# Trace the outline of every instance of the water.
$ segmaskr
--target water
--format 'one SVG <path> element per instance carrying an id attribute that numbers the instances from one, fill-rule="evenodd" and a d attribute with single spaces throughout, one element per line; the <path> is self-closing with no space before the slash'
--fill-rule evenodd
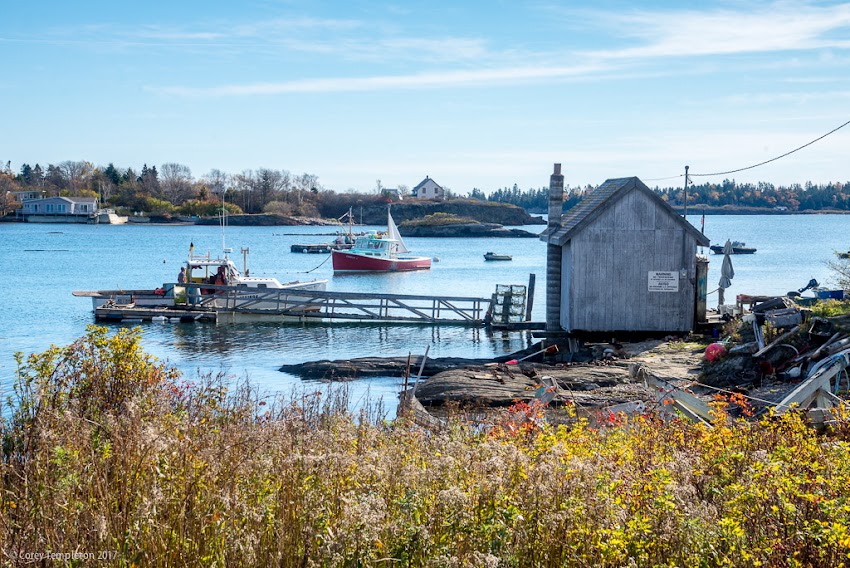
<path id="1" fill-rule="evenodd" d="M 0 260 L 8 272 L 0 305 L 0 387 L 9 390 L 15 370 L 14 352 L 41 352 L 52 344 L 66 345 L 84 333 L 87 324 L 94 323 L 90 299 L 72 297 L 73 290 L 152 288 L 174 281 L 193 241 L 196 254 L 221 251 L 221 232 L 218 227 L 186 226 L 0 224 Z M 526 333 L 495 333 L 459 326 L 334 324 L 249 323 L 236 325 L 144 323 L 143 348 L 180 369 L 187 375 L 222 371 L 237 376 L 246 376 L 267 390 L 287 392 L 304 381 L 276 370 L 282 365 L 321 359 L 337 359 L 361 356 L 405 356 L 422 354 L 430 345 L 430 356 L 490 357 L 527 347 L 531 337 Z M 332 241 L 333 227 L 228 227 L 226 237 L 235 263 L 242 269 L 241 247 L 250 248 L 248 263 L 252 276 L 276 276 L 280 281 L 328 279 L 328 290 L 479 297 L 488 299 L 498 284 L 527 284 L 530 272 L 538 274 L 535 320 L 543 318 L 543 291 L 545 276 L 545 245 L 535 239 L 406 239 L 413 253 L 439 258 L 430 271 L 387 274 L 350 274 L 334 276 L 328 256 L 290 253 L 291 244 Z M 353 399 L 381 395 L 388 407 L 393 407 L 400 380 L 397 376 L 358 381 L 350 387 Z M 514 255 L 514 262 L 488 263 L 482 257 L 489 249 Z M 543 226 L 526 227 L 538 232 Z"/>
<path id="2" fill-rule="evenodd" d="M 51 344 L 66 345 L 84 333 L 86 325 L 93 323 L 90 299 L 71 297 L 72 290 L 113 288 L 154 287 L 174 281 L 193 241 L 196 253 L 221 250 L 221 232 L 216 226 L 124 226 L 2 223 L 0 227 L 0 257 L 6 276 L 0 303 L 0 388 L 8 391 L 15 371 L 14 352 L 42 352 Z M 492 357 L 527 347 L 532 339 L 527 332 L 496 333 L 456 326 L 334 324 L 230 324 L 143 324 L 143 348 L 193 377 L 197 372 L 224 371 L 235 376 L 246 376 L 267 390 L 285 392 L 303 387 L 306 382 L 277 370 L 281 365 L 321 359 L 340 359 L 363 356 L 402 356 L 422 354 L 430 345 L 430 356 Z M 290 245 L 302 242 L 326 242 L 333 237 L 318 235 L 334 231 L 327 227 L 229 227 L 226 237 L 237 266 L 242 267 L 240 247 L 250 247 L 249 264 L 253 276 L 270 275 L 282 280 L 328 278 L 328 290 L 489 297 L 497 284 L 527 284 L 530 272 L 537 275 L 533 320 L 543 321 L 545 308 L 545 243 L 535 239 L 406 239 L 413 253 L 439 258 L 430 271 L 388 274 L 334 275 L 326 255 L 290 254 Z M 726 297 L 740 293 L 781 294 L 804 286 L 813 277 L 824 285 L 831 279 L 826 263 L 835 251 L 850 248 L 850 216 L 832 215 L 790 216 L 707 216 L 705 231 L 715 244 L 729 238 L 758 248 L 757 254 L 732 257 L 736 275 Z M 395 376 L 353 382 L 351 393 L 354 400 L 380 396 L 392 408 L 400 381 Z M 709 291 L 714 289 L 719 278 L 720 256 L 710 254 Z M 513 255 L 512 262 L 485 262 L 482 256 L 488 251 Z M 539 233 L 543 226 L 532 226 L 525 229 Z"/>

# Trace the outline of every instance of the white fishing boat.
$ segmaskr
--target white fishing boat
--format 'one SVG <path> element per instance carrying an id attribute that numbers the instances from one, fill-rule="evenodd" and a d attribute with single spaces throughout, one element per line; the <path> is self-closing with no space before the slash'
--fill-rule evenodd
<path id="1" fill-rule="evenodd" d="M 243 273 L 239 270 L 228 256 L 231 250 L 225 246 L 226 211 L 222 203 L 221 225 L 222 233 L 222 255 L 214 258 L 210 253 L 200 256 L 194 255 L 194 244 L 190 243 L 188 256 L 175 282 L 165 283 L 158 288 L 81 291 L 73 291 L 74 296 L 91 298 L 96 317 L 99 309 L 110 307 L 153 309 L 199 309 L 215 311 L 241 311 L 262 316 L 264 312 L 274 316 L 290 307 L 303 305 L 305 309 L 310 309 L 307 297 L 296 295 L 300 291 L 309 292 L 326 290 L 327 280 L 295 281 L 282 283 L 275 278 L 250 276 L 247 264 L 248 248 L 243 248 Z"/>
<path id="2" fill-rule="evenodd" d="M 273 277 L 250 276 L 246 265 L 242 273 L 226 253 L 217 258 L 209 254 L 200 256 L 194 255 L 194 247 L 191 243 L 189 255 L 182 267 L 183 282 L 165 283 L 159 288 L 98 290 L 92 291 L 73 291 L 74 297 L 91 297 L 93 309 L 108 305 L 143 307 L 166 307 L 186 305 L 203 305 L 210 308 L 222 308 L 237 309 L 243 304 L 250 303 L 252 308 L 258 310 L 280 308 L 279 301 L 258 301 L 259 293 L 267 291 L 325 291 L 328 280 L 297 281 L 281 282 Z M 247 266 L 247 255 L 244 261 Z"/>

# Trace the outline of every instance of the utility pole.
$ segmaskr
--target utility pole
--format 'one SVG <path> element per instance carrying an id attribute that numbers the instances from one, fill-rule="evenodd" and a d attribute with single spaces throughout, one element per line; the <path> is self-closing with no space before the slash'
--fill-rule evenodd
<path id="1" fill-rule="evenodd" d="M 688 191 L 689 178 L 688 174 L 689 166 L 686 165 L 685 168 L 684 192 L 684 219 L 687 219 Z"/>

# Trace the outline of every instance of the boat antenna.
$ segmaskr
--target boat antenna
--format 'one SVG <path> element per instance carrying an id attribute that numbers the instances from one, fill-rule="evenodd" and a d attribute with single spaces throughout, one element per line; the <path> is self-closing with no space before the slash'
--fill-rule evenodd
<path id="1" fill-rule="evenodd" d="M 226 259 L 227 256 L 227 251 L 225 243 L 225 228 L 227 224 L 226 210 L 225 205 L 225 189 L 223 186 L 221 189 L 221 208 L 220 225 L 221 229 L 222 249 L 222 253 Z"/>

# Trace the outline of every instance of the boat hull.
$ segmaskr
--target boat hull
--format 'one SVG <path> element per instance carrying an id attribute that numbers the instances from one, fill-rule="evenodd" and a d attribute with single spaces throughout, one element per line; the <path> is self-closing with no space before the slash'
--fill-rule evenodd
<path id="1" fill-rule="evenodd" d="M 343 251 L 332 251 L 332 257 L 333 271 L 338 272 L 388 272 L 422 270 L 430 269 L 432 260 L 428 257 L 402 256 L 391 258 L 372 256 Z"/>
<path id="2" fill-rule="evenodd" d="M 733 247 L 732 254 L 752 254 L 756 252 L 756 248 L 750 247 Z M 711 246 L 710 249 L 716 254 L 723 254 L 723 246 Z"/>

